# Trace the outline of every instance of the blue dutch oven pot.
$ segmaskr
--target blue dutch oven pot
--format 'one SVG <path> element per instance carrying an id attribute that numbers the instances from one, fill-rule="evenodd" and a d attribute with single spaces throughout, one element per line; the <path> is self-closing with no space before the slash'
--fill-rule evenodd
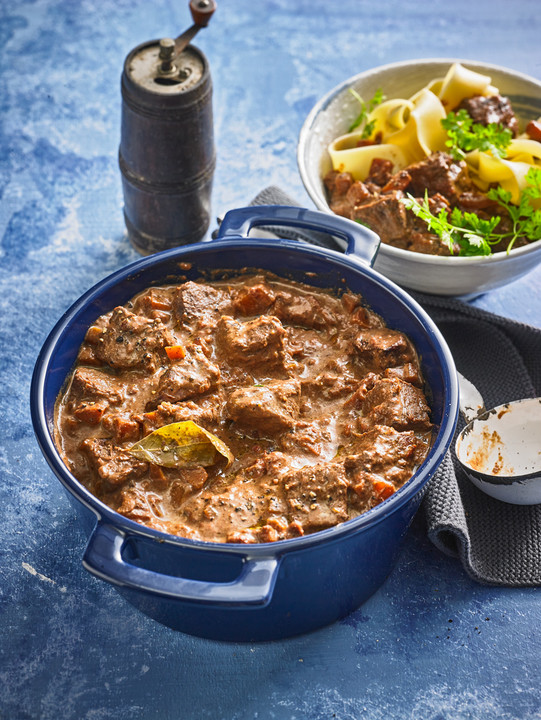
<path id="1" fill-rule="evenodd" d="M 113 584 L 126 599 L 150 617 L 174 629 L 202 637 L 231 641 L 255 641 L 277 639 L 304 633 L 329 624 L 355 610 L 379 588 L 393 568 L 404 537 L 428 483 L 444 457 L 454 433 L 458 414 L 458 389 L 455 366 L 448 347 L 431 319 L 407 293 L 372 269 L 380 238 L 363 226 L 331 214 L 284 206 L 263 206 L 233 210 L 225 216 L 216 239 L 166 251 L 138 260 L 97 283 L 67 311 L 51 332 L 37 360 L 31 385 L 31 410 L 35 432 L 43 454 L 75 505 L 89 537 L 82 563 L 90 573 Z M 428 389 L 436 437 L 427 458 L 405 485 L 383 503 L 356 518 L 335 527 L 298 538 L 271 543 L 248 545 L 224 544 L 185 539 L 146 528 L 113 511 L 86 490 L 66 468 L 54 444 L 54 405 L 72 368 L 87 328 L 96 318 L 150 286 L 238 272 L 247 267 L 261 269 L 316 286 L 350 290 L 362 294 L 370 307 L 384 318 L 389 326 L 407 333 L 417 348 Z M 346 246 L 345 254 L 296 240 L 248 237 L 252 229 L 261 226 L 282 226 L 330 234 Z"/>

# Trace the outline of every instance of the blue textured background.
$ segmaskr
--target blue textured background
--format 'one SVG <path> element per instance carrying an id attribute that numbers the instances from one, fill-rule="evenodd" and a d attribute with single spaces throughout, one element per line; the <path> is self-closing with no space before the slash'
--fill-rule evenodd
<path id="1" fill-rule="evenodd" d="M 74 720 L 279 719 L 465 720 L 469 719 L 516 720 L 541 718 L 541 610 L 538 590 L 486 588 L 469 581 L 458 561 L 443 556 L 427 540 L 419 520 L 413 525 L 395 571 L 376 595 L 347 620 L 310 635 L 288 641 L 251 646 L 213 643 L 169 631 L 138 613 L 109 586 L 86 573 L 80 564 L 85 542 L 63 490 L 46 465 L 33 437 L 28 406 L 30 375 L 42 342 L 63 311 L 100 277 L 138 257 L 125 237 L 117 156 L 120 127 L 120 75 L 126 53 L 143 41 L 177 34 L 191 24 L 187 1 L 99 0 L 0 1 L 0 400 L 1 404 L 0 483 L 0 720 L 69 718 Z M 303 120 L 317 99 L 346 77 L 378 64 L 417 57 L 459 57 L 498 63 L 541 78 L 540 19 L 538 0 L 455 0 L 369 2 L 316 0 L 222 0 L 214 20 L 195 42 L 208 56 L 213 77 L 215 128 L 218 157 L 213 198 L 213 215 L 247 204 L 263 188 L 273 183 L 311 208 L 296 169 L 295 144 Z M 476 306 L 541 326 L 541 266 L 519 281 L 475 300 Z"/>

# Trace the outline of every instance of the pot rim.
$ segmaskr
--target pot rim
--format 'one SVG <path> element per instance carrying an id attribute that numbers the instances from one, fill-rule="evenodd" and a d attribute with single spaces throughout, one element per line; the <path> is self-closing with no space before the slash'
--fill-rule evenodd
<path id="1" fill-rule="evenodd" d="M 458 382 L 453 358 L 446 342 L 435 324 L 417 301 L 387 278 L 353 256 L 301 242 L 282 238 L 277 239 L 245 238 L 205 241 L 171 249 L 138 259 L 101 279 L 75 301 L 52 328 L 37 358 L 33 372 L 30 393 L 31 416 L 37 441 L 48 464 L 68 492 L 95 514 L 98 521 L 104 521 L 120 529 L 129 537 L 138 536 L 192 549 L 236 554 L 246 557 L 274 556 L 341 538 L 377 524 L 396 511 L 423 489 L 442 461 L 454 436 L 458 414 Z M 78 314 L 90 303 L 96 300 L 117 284 L 150 268 L 172 261 L 187 261 L 189 256 L 204 257 L 205 251 L 230 250 L 237 248 L 242 249 L 253 248 L 292 251 L 301 255 L 318 255 L 331 260 L 335 267 L 343 266 L 366 275 L 386 292 L 392 300 L 401 302 L 416 318 L 438 349 L 447 397 L 439 430 L 427 457 L 420 467 L 404 485 L 385 501 L 358 516 L 333 527 L 303 536 L 268 543 L 242 544 L 214 542 L 180 537 L 147 527 L 123 516 L 110 508 L 84 487 L 66 467 L 55 444 L 45 411 L 44 392 L 52 356 L 58 342 Z M 162 284 L 167 284 L 167 278 L 163 278 Z"/>

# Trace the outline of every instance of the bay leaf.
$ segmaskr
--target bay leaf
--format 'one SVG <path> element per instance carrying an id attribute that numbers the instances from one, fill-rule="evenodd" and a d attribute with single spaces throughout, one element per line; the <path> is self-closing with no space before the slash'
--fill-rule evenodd
<path id="1" fill-rule="evenodd" d="M 164 467 L 188 468 L 202 466 L 206 467 L 215 464 L 222 455 L 227 461 L 227 468 L 233 463 L 234 457 L 229 448 L 221 439 L 192 421 L 181 421 L 160 427 L 130 447 L 127 451 L 139 459 Z"/>

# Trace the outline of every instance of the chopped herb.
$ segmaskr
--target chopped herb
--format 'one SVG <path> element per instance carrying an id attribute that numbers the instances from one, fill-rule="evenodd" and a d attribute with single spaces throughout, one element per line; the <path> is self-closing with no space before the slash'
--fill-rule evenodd
<path id="1" fill-rule="evenodd" d="M 541 199 L 541 168 L 531 167 L 526 176 L 528 186 L 523 190 L 519 205 L 511 204 L 511 193 L 498 186 L 489 190 L 487 196 L 496 202 L 506 210 L 512 222 L 512 227 L 509 231 L 498 233 L 496 231 L 501 219 L 498 215 L 484 220 L 474 213 L 461 211 L 455 207 L 450 214 L 444 208 L 435 216 L 430 209 L 426 192 L 422 203 L 409 194 L 402 200 L 403 204 L 417 216 L 426 223 L 428 229 L 439 237 L 453 255 L 466 256 L 483 256 L 492 254 L 492 246 L 503 242 L 507 244 L 507 253 L 511 250 L 517 238 L 524 237 L 532 241 L 541 239 L 541 208 L 535 208 L 531 201 Z"/>
<path id="2" fill-rule="evenodd" d="M 369 138 L 373 133 L 375 126 L 375 121 L 367 122 L 369 113 L 376 107 L 382 103 L 385 99 L 381 89 L 376 90 L 375 94 L 369 102 L 365 103 L 361 97 L 353 88 L 349 88 L 349 92 L 357 99 L 361 106 L 360 112 L 356 119 L 352 123 L 348 129 L 349 133 L 364 123 L 364 126 L 361 137 L 365 139 Z"/>
<path id="3" fill-rule="evenodd" d="M 443 128 L 447 131 L 448 139 L 445 144 L 448 148 L 453 159 L 460 160 L 464 158 L 466 153 L 476 149 L 481 151 L 488 152 L 497 157 L 505 157 L 512 138 L 512 132 L 498 123 L 490 123 L 486 125 L 474 122 L 472 118 L 465 109 L 461 109 L 456 112 L 450 112 L 441 122 Z"/>

